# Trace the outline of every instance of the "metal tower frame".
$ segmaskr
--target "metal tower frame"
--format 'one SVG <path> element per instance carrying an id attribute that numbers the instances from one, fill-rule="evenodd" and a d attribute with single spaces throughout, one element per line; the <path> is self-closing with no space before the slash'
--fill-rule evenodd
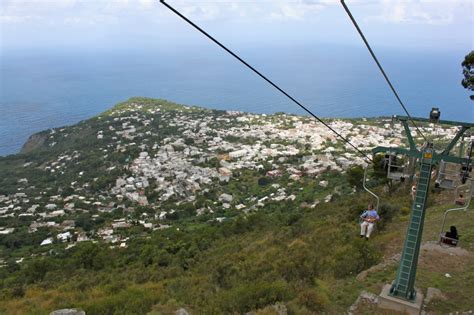
<path id="1" fill-rule="evenodd" d="M 408 124 L 409 117 L 403 116 L 393 116 L 401 122 L 405 130 L 409 148 L 393 147 L 384 147 L 380 146 L 373 149 L 371 154 L 383 153 L 387 152 L 404 155 L 410 157 L 417 158 L 420 162 L 420 175 L 418 179 L 416 194 L 412 205 L 410 217 L 401 258 L 396 277 L 390 289 L 390 295 L 397 298 L 412 302 L 414 302 L 416 297 L 415 283 L 418 260 L 421 243 L 426 207 L 426 203 L 428 196 L 432 170 L 433 166 L 442 160 L 449 162 L 460 164 L 469 162 L 469 158 L 457 157 L 449 154 L 459 140 L 469 128 L 474 128 L 474 124 L 470 123 L 440 120 L 439 124 L 455 126 L 461 126 L 461 128 L 447 146 L 441 151 L 434 150 L 432 142 L 428 142 L 420 149 L 417 148 Z M 430 119 L 418 118 L 413 118 L 414 120 L 422 122 L 430 122 Z"/>

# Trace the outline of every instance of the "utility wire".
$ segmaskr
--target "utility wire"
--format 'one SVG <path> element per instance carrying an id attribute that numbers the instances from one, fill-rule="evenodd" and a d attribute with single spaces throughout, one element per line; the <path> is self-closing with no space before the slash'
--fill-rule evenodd
<path id="1" fill-rule="evenodd" d="M 429 142 L 425 136 L 418 127 L 413 119 L 409 113 L 406 107 L 400 98 L 394 87 L 388 77 L 369 44 L 358 24 L 345 3 L 344 0 L 341 0 L 341 3 L 352 22 L 363 40 L 371 55 L 381 72 L 392 91 L 398 101 L 404 110 L 410 120 L 413 124 L 419 134 L 423 137 L 426 142 Z"/>
<path id="2" fill-rule="evenodd" d="M 360 150 L 347 139 L 321 119 L 313 113 L 306 107 L 264 75 L 220 42 L 186 17 L 177 10 L 163 0 L 159 1 L 174 13 L 212 41 L 223 49 L 259 76 L 301 108 L 304 110 L 314 118 L 321 123 L 354 149 L 360 154 L 368 160 L 373 162 L 373 160 L 366 154 Z"/>

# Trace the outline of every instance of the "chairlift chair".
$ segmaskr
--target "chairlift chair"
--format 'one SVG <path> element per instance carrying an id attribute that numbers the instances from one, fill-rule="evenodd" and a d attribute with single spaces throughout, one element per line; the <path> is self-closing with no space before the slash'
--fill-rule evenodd
<path id="1" fill-rule="evenodd" d="M 387 178 L 398 181 L 403 181 L 410 176 L 407 165 L 405 164 L 401 164 L 397 158 L 397 154 L 390 152 L 388 152 L 385 156 L 387 168 Z"/>
<path id="2" fill-rule="evenodd" d="M 435 186 L 446 189 L 455 189 L 462 184 L 461 179 L 461 168 L 458 163 L 454 163 L 448 162 L 441 160 L 439 165 L 439 169 L 436 181 L 435 182 Z"/>
<path id="3" fill-rule="evenodd" d="M 472 159 L 472 153 L 474 145 L 474 139 L 470 144 L 468 150 L 469 153 L 467 157 L 468 157 L 468 161 L 464 163 L 461 164 L 461 180 L 462 184 L 465 184 L 468 178 L 472 178 L 473 174 Z"/>
<path id="4" fill-rule="evenodd" d="M 453 247 L 458 245 L 459 241 L 458 239 L 447 237 L 445 233 L 445 226 L 447 215 L 452 212 L 457 211 L 466 211 L 469 207 L 471 201 L 473 189 L 473 184 L 470 178 L 466 180 L 466 184 L 458 186 L 456 189 L 455 199 L 456 199 L 461 191 L 465 197 L 465 202 L 462 206 L 454 208 L 449 209 L 445 211 L 443 219 L 440 233 L 439 238 L 439 245 L 445 245 Z"/>
<path id="5" fill-rule="evenodd" d="M 374 209 L 378 212 L 379 208 L 380 199 L 379 196 L 369 189 L 366 185 L 368 169 L 369 166 L 367 165 L 364 170 L 363 185 L 364 190 L 374 197 L 376 201 Z M 359 224 L 361 224 L 363 220 L 361 216 L 359 216 Z M 375 231 L 375 227 L 374 225 L 374 229 Z"/>
<path id="6" fill-rule="evenodd" d="M 430 122 L 434 123 L 438 123 L 440 118 L 441 113 L 439 109 L 440 108 L 433 107 L 431 111 L 430 110 L 430 114 L 429 118 Z"/>
<path id="7" fill-rule="evenodd" d="M 462 163 L 464 164 L 461 164 L 461 179 L 462 184 L 465 184 L 468 178 L 469 178 L 472 176 L 473 170 L 472 166 L 466 163 Z"/>

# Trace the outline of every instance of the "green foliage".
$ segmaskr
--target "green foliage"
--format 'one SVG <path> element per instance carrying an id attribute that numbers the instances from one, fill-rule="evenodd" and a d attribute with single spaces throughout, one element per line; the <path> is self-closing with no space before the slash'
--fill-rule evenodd
<path id="1" fill-rule="evenodd" d="M 48 272 L 55 269 L 59 266 L 56 261 L 50 258 L 39 258 L 41 259 L 36 259 L 27 264 L 24 270 L 24 276 L 26 281 L 30 283 L 43 281 L 45 277 Z"/>
<path id="2" fill-rule="evenodd" d="M 78 227 L 82 228 L 85 231 L 90 231 L 93 227 L 92 221 L 90 215 L 86 214 L 80 214 L 75 221 L 75 226 Z"/>
<path id="3" fill-rule="evenodd" d="M 243 313 L 269 305 L 273 304 L 279 301 L 286 300 L 291 297 L 291 291 L 287 283 L 282 280 L 278 280 L 270 282 L 259 280 L 248 283 L 244 283 L 220 294 L 216 298 L 217 302 L 226 313 Z"/>
<path id="4" fill-rule="evenodd" d="M 301 305 L 305 307 L 312 312 L 319 312 L 317 313 L 323 312 L 325 308 L 330 302 L 329 294 L 330 294 L 329 290 L 325 284 L 321 280 L 317 280 L 316 286 L 313 288 L 309 287 L 301 290 L 297 297 L 297 301 L 299 305 Z"/>
<path id="5" fill-rule="evenodd" d="M 354 186 L 358 188 L 362 188 L 363 183 L 362 183 L 364 175 L 364 169 L 360 166 L 356 166 L 347 170 L 347 180 L 351 186 Z"/>
<path id="6" fill-rule="evenodd" d="M 159 302 L 159 295 L 160 291 L 156 292 L 155 290 L 148 288 L 136 288 L 133 287 L 129 288 L 125 288 L 117 293 L 115 294 L 111 294 L 98 300 L 81 305 L 87 314 L 105 314 L 103 315 L 111 314 L 145 314 L 151 309 L 153 305 Z"/>
<path id="7" fill-rule="evenodd" d="M 108 250 L 104 247 L 90 242 L 79 244 L 72 255 L 72 259 L 74 260 L 74 264 L 79 268 L 89 269 L 94 270 L 98 270 L 103 269 L 106 265 L 111 263 L 108 258 L 107 254 Z"/>
<path id="8" fill-rule="evenodd" d="M 335 264 L 334 268 L 336 277 L 343 278 L 351 275 L 355 275 L 373 265 L 381 258 L 379 254 L 372 243 L 368 243 L 363 239 L 355 239 L 345 246 L 338 248 L 335 257 Z"/>
<path id="9" fill-rule="evenodd" d="M 41 228 L 35 233 L 29 233 L 26 229 L 22 228 L 17 232 L 12 234 L 2 235 L 0 237 L 0 245 L 2 245 L 9 249 L 19 249 L 26 246 L 38 245 L 49 235 L 49 231 L 45 228 Z"/>
<path id="10" fill-rule="evenodd" d="M 387 171 L 387 169 L 385 163 L 385 158 L 383 154 L 378 154 L 373 157 L 373 166 L 374 176 L 377 178 L 382 179 L 386 179 Z"/>
<path id="11" fill-rule="evenodd" d="M 264 177 L 260 177 L 258 180 L 258 184 L 261 186 L 265 186 L 269 184 L 271 182 L 269 178 L 265 176 Z"/>
<path id="12" fill-rule="evenodd" d="M 466 54 L 465 58 L 462 63 L 463 73 L 464 78 L 463 79 L 461 83 L 463 87 L 469 90 L 474 91 L 474 76 L 472 72 L 474 68 L 474 51 L 472 51 L 467 55 Z M 474 95 L 471 95 L 471 99 L 473 99 L 474 101 Z"/>
<path id="13" fill-rule="evenodd" d="M 400 207 L 395 205 L 382 204 L 379 209 L 378 213 L 381 218 L 381 220 L 377 222 L 377 228 L 381 230 L 385 229 L 388 223 L 392 221 L 394 217 L 400 213 Z"/>
<path id="14" fill-rule="evenodd" d="M 0 276 L 0 284 L 4 303 L 28 293 L 29 287 L 22 289 L 22 284 L 34 282 L 50 292 L 83 292 L 74 299 L 74 304 L 92 314 L 146 313 L 158 304 L 167 310 L 169 298 L 175 299 L 172 305 L 186 305 L 203 313 L 243 313 L 280 302 L 287 304 L 290 309 L 316 313 L 330 309 L 332 303 L 329 285 L 321 278 L 332 277 L 339 279 L 352 278 L 360 271 L 378 262 L 380 255 L 377 247 L 355 238 L 358 226 L 349 215 L 350 209 L 347 205 L 356 204 L 355 199 L 341 203 L 323 204 L 315 211 L 301 211 L 283 203 L 246 215 L 240 215 L 220 223 L 211 223 L 180 226 L 180 230 L 168 229 L 154 232 L 150 239 L 131 239 L 128 248 L 119 250 L 90 242 L 83 242 L 68 250 L 42 258 L 35 258 L 26 262 L 23 268 Z M 160 287 L 159 294 L 151 294 L 145 289 L 147 282 Z M 93 298 L 80 299 L 91 293 L 96 292 Z M 54 307 L 62 307 L 59 298 Z M 60 283 L 68 288 L 58 289 Z"/>

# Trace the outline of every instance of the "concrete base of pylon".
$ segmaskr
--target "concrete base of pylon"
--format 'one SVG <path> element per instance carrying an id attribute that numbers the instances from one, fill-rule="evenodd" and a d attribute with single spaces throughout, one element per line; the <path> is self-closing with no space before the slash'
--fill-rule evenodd
<path id="1" fill-rule="evenodd" d="M 421 290 L 417 289 L 416 299 L 413 302 L 394 297 L 389 294 L 391 286 L 390 284 L 386 284 L 383 288 L 378 300 L 378 308 L 390 310 L 408 314 L 411 315 L 418 315 L 421 313 L 423 302 L 423 295 Z"/>

